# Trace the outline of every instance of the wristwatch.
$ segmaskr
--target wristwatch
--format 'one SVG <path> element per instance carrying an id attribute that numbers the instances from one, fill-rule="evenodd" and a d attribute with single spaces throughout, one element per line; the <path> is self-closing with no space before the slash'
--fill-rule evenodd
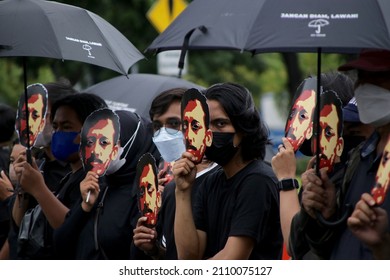
<path id="1" fill-rule="evenodd" d="M 283 179 L 278 182 L 278 187 L 279 191 L 289 191 L 294 189 L 298 189 L 299 188 L 299 184 L 297 180 L 292 178 L 287 178 L 289 179 Z"/>

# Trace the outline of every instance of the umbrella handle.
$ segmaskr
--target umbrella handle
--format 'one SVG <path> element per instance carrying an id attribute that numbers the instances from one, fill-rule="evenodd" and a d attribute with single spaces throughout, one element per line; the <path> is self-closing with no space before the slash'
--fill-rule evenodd
<path id="1" fill-rule="evenodd" d="M 31 149 L 29 148 L 27 149 L 26 150 L 26 157 L 27 161 L 31 166 L 32 162 L 32 156 Z"/>
<path id="2" fill-rule="evenodd" d="M 317 211 L 315 212 L 317 220 L 324 226 L 330 228 L 336 227 L 340 225 L 345 222 L 350 215 L 352 211 L 353 208 L 352 207 L 350 204 L 346 204 L 346 211 L 345 211 L 340 219 L 335 221 L 329 221 L 325 219 L 319 211 Z"/>
<path id="3" fill-rule="evenodd" d="M 184 67 L 184 60 L 189 46 L 189 42 L 190 38 L 195 30 L 199 29 L 202 33 L 206 33 L 207 32 L 207 28 L 205 26 L 201 25 L 188 31 L 184 38 L 182 47 L 181 48 L 181 52 L 178 64 L 179 71 L 178 78 L 181 78 L 182 74 L 182 70 Z"/>

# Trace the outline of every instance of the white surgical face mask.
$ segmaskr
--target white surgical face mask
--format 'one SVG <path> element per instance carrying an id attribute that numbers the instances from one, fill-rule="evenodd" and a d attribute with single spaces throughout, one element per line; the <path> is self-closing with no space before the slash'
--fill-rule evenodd
<path id="1" fill-rule="evenodd" d="M 355 89 L 355 94 L 359 115 L 361 122 L 366 124 L 370 124 L 376 127 L 382 126 L 390 122 L 390 91 L 384 88 L 371 84 L 364 84 Z"/>
<path id="2" fill-rule="evenodd" d="M 126 162 L 126 158 L 137 136 L 141 121 L 139 119 L 137 127 L 134 133 L 123 147 L 119 147 L 117 157 L 113 160 L 110 163 L 107 169 L 105 174 L 108 175 L 112 174 L 119 170 Z M 123 155 L 124 150 L 128 147 L 126 146 L 129 146 L 127 152 Z"/>
<path id="3" fill-rule="evenodd" d="M 175 133 L 171 134 L 167 132 L 167 128 L 162 127 L 159 131 L 158 135 L 152 139 L 164 160 L 168 162 L 172 162 L 176 160 L 181 157 L 182 153 L 185 152 L 184 136 L 182 132 L 178 131 Z"/>

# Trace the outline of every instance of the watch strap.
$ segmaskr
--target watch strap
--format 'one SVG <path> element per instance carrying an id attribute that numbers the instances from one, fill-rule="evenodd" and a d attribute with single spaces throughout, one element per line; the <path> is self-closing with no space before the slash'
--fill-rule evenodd
<path id="1" fill-rule="evenodd" d="M 286 179 L 283 179 L 278 182 L 278 187 L 279 191 L 289 191 L 294 189 L 298 189 L 299 187 L 299 183 L 296 179 L 290 178 Z"/>

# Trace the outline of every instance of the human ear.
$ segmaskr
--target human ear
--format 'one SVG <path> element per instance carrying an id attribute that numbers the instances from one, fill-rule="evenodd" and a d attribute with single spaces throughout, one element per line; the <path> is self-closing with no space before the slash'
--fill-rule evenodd
<path id="1" fill-rule="evenodd" d="M 342 137 L 341 136 L 338 140 L 336 147 L 336 155 L 340 157 L 342 153 L 344 146 L 344 141 Z"/>
<path id="2" fill-rule="evenodd" d="M 206 146 L 209 147 L 211 146 L 212 142 L 212 132 L 209 128 L 206 132 L 205 141 Z"/>
<path id="3" fill-rule="evenodd" d="M 243 136 L 242 134 L 236 132 L 234 135 L 233 140 L 233 145 L 234 147 L 238 147 L 241 143 Z"/>
<path id="4" fill-rule="evenodd" d="M 115 145 L 112 152 L 111 151 L 110 159 L 112 160 L 116 159 L 118 155 L 119 147 L 118 145 Z"/>
<path id="5" fill-rule="evenodd" d="M 306 139 L 310 139 L 312 137 L 313 131 L 313 125 L 311 124 L 308 129 L 308 131 L 307 129 Z"/>

